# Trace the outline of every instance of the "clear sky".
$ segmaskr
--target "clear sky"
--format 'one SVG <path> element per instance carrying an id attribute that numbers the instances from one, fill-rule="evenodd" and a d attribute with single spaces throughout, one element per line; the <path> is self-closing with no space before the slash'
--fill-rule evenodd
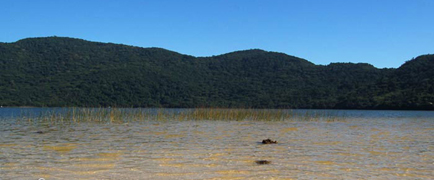
<path id="1" fill-rule="evenodd" d="M 94 41 L 118 43 L 143 47 L 159 47 L 194 56 L 206 56 L 217 55 L 234 51 L 256 48 L 284 53 L 307 59 L 316 64 L 328 64 L 332 62 L 366 62 L 378 67 L 398 67 L 407 60 L 420 55 L 434 53 L 434 0 L 152 0 L 0 0 L 0 42 L 12 42 L 29 37 L 62 36 L 78 38 Z"/>

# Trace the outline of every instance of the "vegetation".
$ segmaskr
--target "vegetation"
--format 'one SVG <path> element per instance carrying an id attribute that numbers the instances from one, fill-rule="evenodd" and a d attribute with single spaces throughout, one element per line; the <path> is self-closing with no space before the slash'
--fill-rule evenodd
<path id="1" fill-rule="evenodd" d="M 313 64 L 306 60 L 280 53 L 257 50 L 239 51 L 212 57 L 194 57 L 158 48 L 142 48 L 116 44 L 92 42 L 71 38 L 50 37 L 25 39 L 12 43 L 0 43 L 0 106 L 76 107 L 172 107 L 193 108 L 197 107 L 232 108 L 287 108 L 352 109 L 417 109 L 434 110 L 434 55 L 423 55 L 409 61 L 396 69 L 378 69 L 369 64 L 335 63 L 325 66 Z"/>
<path id="2" fill-rule="evenodd" d="M 22 110 L 21 115 L 17 119 L 21 122 L 26 122 L 39 124 L 42 123 L 57 124 L 68 123 L 81 123 L 85 122 L 98 123 L 124 123 L 140 121 L 158 121 L 175 120 L 179 121 L 192 120 L 217 120 L 222 121 L 226 120 L 231 121 L 281 121 L 285 120 L 302 121 L 325 121 L 329 122 L 334 121 L 340 121 L 344 120 L 344 116 L 328 112 L 309 111 L 303 112 L 298 112 L 278 110 L 258 109 L 224 109 L 206 108 L 184 109 L 180 110 L 156 109 L 132 108 L 66 108 L 62 109 L 52 109 L 34 114 L 30 113 L 31 111 Z"/>

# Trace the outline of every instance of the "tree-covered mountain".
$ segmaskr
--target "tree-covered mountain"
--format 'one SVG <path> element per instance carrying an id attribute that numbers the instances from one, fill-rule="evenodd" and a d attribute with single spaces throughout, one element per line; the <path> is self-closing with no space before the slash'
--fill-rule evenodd
<path id="1" fill-rule="evenodd" d="M 143 48 L 116 44 L 92 42 L 79 39 L 54 37 L 25 39 L 12 43 L 0 43 L 0 106 L 81 106 L 92 107 L 103 106 L 132 107 L 233 107 L 256 108 L 329 108 L 352 109 L 434 109 L 434 55 L 423 55 L 409 61 L 396 69 L 378 69 L 369 64 L 335 63 L 326 66 L 314 64 L 306 60 L 280 53 L 255 50 L 239 51 L 212 57 L 196 57 L 185 55 L 159 48 Z"/>

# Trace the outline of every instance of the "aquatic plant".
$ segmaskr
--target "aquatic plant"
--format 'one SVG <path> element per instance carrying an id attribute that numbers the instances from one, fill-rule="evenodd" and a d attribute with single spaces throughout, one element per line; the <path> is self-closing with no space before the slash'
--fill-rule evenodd
<path id="1" fill-rule="evenodd" d="M 262 109 L 230 109 L 208 108 L 182 109 L 157 109 L 135 108 L 63 108 L 61 109 L 51 109 L 37 113 L 23 111 L 21 114 L 19 119 L 23 122 L 68 123 L 93 122 L 100 123 L 123 123 L 139 121 L 146 121 L 151 120 L 155 121 L 176 120 L 215 120 L 238 121 L 285 121 L 289 120 L 296 121 L 325 121 L 330 122 L 343 120 L 343 117 L 330 112 L 309 110 L 298 112 L 290 110 Z"/>

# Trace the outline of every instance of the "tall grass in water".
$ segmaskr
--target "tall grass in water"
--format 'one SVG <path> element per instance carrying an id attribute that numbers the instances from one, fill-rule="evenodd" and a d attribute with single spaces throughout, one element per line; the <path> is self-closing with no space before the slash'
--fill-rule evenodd
<path id="1" fill-rule="evenodd" d="M 321 111 L 313 111 L 297 112 L 290 110 L 248 109 L 229 109 L 207 108 L 185 109 L 176 110 L 172 109 L 152 109 L 108 108 L 66 108 L 64 109 L 58 109 L 41 112 L 38 114 L 33 114 L 25 112 L 21 114 L 21 120 L 31 122 L 65 123 L 95 122 L 100 123 L 121 123 L 152 120 L 156 121 L 175 120 L 216 120 L 239 121 L 284 121 L 288 120 L 301 121 L 339 121 L 343 118 L 329 112 Z"/>

